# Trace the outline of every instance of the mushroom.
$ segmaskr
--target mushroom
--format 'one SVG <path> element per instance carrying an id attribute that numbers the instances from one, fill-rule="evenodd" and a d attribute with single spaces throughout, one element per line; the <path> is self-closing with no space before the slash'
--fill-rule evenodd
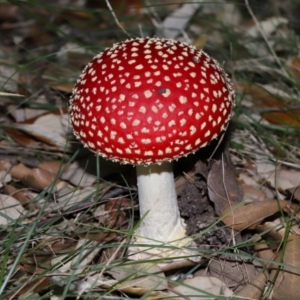
<path id="1" fill-rule="evenodd" d="M 136 166 L 140 213 L 142 220 L 139 228 L 135 234 L 135 244 L 130 249 L 131 258 L 138 259 L 145 256 L 164 257 L 170 255 L 170 251 L 176 249 L 175 253 L 176 257 L 195 254 L 192 250 L 185 250 L 185 246 L 193 245 L 191 238 L 186 237 L 185 225 L 180 217 L 171 162 L 196 151 L 218 137 L 227 127 L 232 114 L 234 103 L 234 94 L 231 82 L 218 63 L 203 51 L 197 49 L 193 46 L 175 40 L 155 38 L 135 38 L 118 43 L 96 56 L 84 69 L 73 91 L 70 102 L 70 118 L 75 136 L 93 152 L 113 161 Z M 165 244 L 169 247 L 159 247 Z"/>

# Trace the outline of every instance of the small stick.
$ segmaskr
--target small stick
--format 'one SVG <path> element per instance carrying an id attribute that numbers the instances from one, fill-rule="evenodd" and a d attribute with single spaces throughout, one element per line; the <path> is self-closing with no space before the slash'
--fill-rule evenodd
<path id="1" fill-rule="evenodd" d="M 110 0 L 105 0 L 108 8 L 110 11 L 117 25 L 126 35 L 130 37 L 129 33 L 125 30 L 125 29 L 120 23 L 109 1 Z"/>

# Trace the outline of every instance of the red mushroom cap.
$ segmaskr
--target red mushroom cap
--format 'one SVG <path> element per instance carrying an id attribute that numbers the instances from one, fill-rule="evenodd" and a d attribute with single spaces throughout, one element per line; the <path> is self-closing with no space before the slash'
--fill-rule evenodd
<path id="1" fill-rule="evenodd" d="M 110 159 L 121 163 L 142 164 L 158 163 L 180 158 L 194 152 L 207 144 L 225 130 L 231 117 L 234 104 L 234 94 L 230 80 L 216 61 L 209 57 L 205 52 L 198 50 L 193 46 L 173 40 L 154 38 L 136 38 L 119 43 L 99 54 L 88 64 L 82 73 L 73 91 L 70 102 L 70 116 L 75 136 L 87 147 L 92 151 Z"/>

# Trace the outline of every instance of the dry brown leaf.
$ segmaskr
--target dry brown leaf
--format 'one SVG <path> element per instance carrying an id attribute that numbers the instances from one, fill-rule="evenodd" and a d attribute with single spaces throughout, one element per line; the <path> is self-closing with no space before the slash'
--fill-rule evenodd
<path id="1" fill-rule="evenodd" d="M 287 243 L 284 254 L 282 264 L 283 262 L 282 270 L 280 270 L 277 278 L 275 284 L 272 300 L 299 300 L 300 290 L 300 250 L 300 236 L 293 234 L 291 234 Z M 279 267 L 273 266 L 271 273 L 271 279 L 275 280 L 275 276 Z M 277 261 L 280 261 L 280 256 L 279 254 Z"/>
<path id="2" fill-rule="evenodd" d="M 6 128 L 5 131 L 12 139 L 21 145 L 26 146 L 32 146 L 38 143 L 37 142 L 37 141 L 27 134 L 26 133 L 14 128 Z"/>
<path id="3" fill-rule="evenodd" d="M 273 93 L 274 92 L 272 88 L 244 83 L 246 84 L 241 84 L 237 87 L 247 94 L 251 96 L 255 107 L 270 108 L 270 111 L 264 112 L 261 113 L 261 116 L 270 123 L 282 125 L 295 126 L 300 127 L 300 109 L 294 108 L 295 107 L 289 108 L 291 99 L 286 95 L 277 91 L 277 94 Z M 275 107 L 277 111 L 272 111 Z"/>
<path id="4" fill-rule="evenodd" d="M 295 79 L 299 82 L 300 82 L 300 56 L 297 56 L 292 58 L 288 61 L 287 66 L 290 70 Z"/>
<path id="5" fill-rule="evenodd" d="M 75 248 L 81 255 L 76 255 L 66 262 L 65 263 L 65 259 L 70 257 L 69 254 L 57 256 L 51 260 L 51 265 L 55 267 L 58 272 L 65 273 L 69 273 L 73 269 L 72 273 L 77 274 L 81 274 L 88 267 L 90 263 L 98 254 L 101 249 L 100 244 L 96 241 L 91 241 L 88 239 L 82 238 L 79 239 Z"/>
<path id="6" fill-rule="evenodd" d="M 8 184 L 3 187 L 3 192 L 8 195 L 12 196 L 16 199 L 25 207 L 29 210 L 33 210 L 37 208 L 39 204 L 35 204 L 31 203 L 31 200 L 34 198 L 32 194 L 28 193 L 27 189 L 25 189 L 21 190 L 16 188 L 12 185 L 10 184 Z"/>
<path id="7" fill-rule="evenodd" d="M 43 115 L 35 119 L 34 123 L 30 124 L 26 124 L 22 123 L 13 125 L 15 128 L 25 132 L 27 135 L 31 136 L 35 139 L 46 143 L 52 146 L 57 147 L 61 149 L 65 149 L 66 143 L 66 136 L 68 129 L 68 114 L 63 114 L 59 115 L 52 113 L 48 113 L 50 114 Z"/>
<path id="8" fill-rule="evenodd" d="M 279 203 L 283 210 L 287 209 L 290 204 L 288 201 L 280 201 L 278 202 L 274 200 L 268 200 L 270 201 L 256 202 L 252 202 L 248 204 L 242 204 L 237 207 L 234 207 L 223 212 L 222 216 L 222 220 L 225 225 L 232 228 L 237 231 L 240 231 L 246 228 L 252 229 L 256 227 L 256 225 L 260 224 L 265 218 L 274 214 L 279 211 Z"/>
<path id="9" fill-rule="evenodd" d="M 5 160 L 1 160 L 0 163 L 0 188 L 1 188 L 7 184 L 7 183 L 11 181 L 11 174 L 9 172 L 12 166 L 10 162 Z"/>
<path id="10" fill-rule="evenodd" d="M 214 203 L 216 213 L 219 217 L 228 207 L 234 206 L 235 203 L 240 203 L 243 199 L 243 193 L 239 184 L 236 178 L 235 168 L 232 163 L 230 158 L 228 150 L 222 157 L 224 158 L 215 162 L 212 167 L 208 175 L 207 181 L 209 196 L 210 200 Z"/>
<path id="11" fill-rule="evenodd" d="M 67 166 L 59 161 L 45 161 L 38 164 L 38 167 L 42 169 L 46 170 L 54 175 L 58 175 L 62 170 L 64 170 L 60 177 L 62 180 L 67 181 L 74 185 L 78 187 L 86 187 L 90 186 L 96 182 L 97 180 L 97 176 L 88 173 L 88 171 L 86 168 L 86 164 L 82 166 L 79 161 L 77 161 Z"/>
<path id="12" fill-rule="evenodd" d="M 56 196 L 57 199 L 56 203 L 52 203 L 51 206 L 56 209 L 59 209 L 63 211 L 67 211 L 73 206 L 80 203 L 81 202 L 86 199 L 90 199 L 95 196 L 95 194 L 97 190 L 95 188 L 91 187 L 86 187 L 82 189 L 76 189 L 72 186 L 64 181 L 60 181 L 60 182 L 56 184 L 56 191 L 57 189 Z M 93 203 L 93 199 L 91 202 Z"/>
<path id="13" fill-rule="evenodd" d="M 250 263 L 245 262 L 241 261 L 232 260 L 229 258 L 223 258 L 225 259 L 219 258 L 221 259 L 214 259 L 208 264 L 207 268 L 199 271 L 194 274 L 197 275 L 205 275 L 205 276 L 209 275 L 219 279 L 223 282 L 228 286 L 235 290 L 246 283 L 252 278 L 256 276 L 256 271 L 255 267 L 252 262 Z"/>
<path id="14" fill-rule="evenodd" d="M 251 281 L 244 287 L 239 291 L 234 294 L 234 296 L 237 296 L 243 298 L 241 299 L 245 299 L 260 300 L 266 286 L 267 280 L 268 279 L 266 275 L 263 271 L 260 271 L 256 277 L 252 277 Z"/>
<path id="15" fill-rule="evenodd" d="M 148 294 L 146 299 L 154 299 L 158 294 L 159 290 L 165 290 L 168 288 L 168 284 L 164 274 L 161 270 L 156 264 L 144 263 L 140 263 L 138 264 L 124 264 L 117 266 L 110 266 L 109 270 L 106 270 L 105 272 L 118 279 L 104 280 L 102 273 L 93 275 L 87 277 L 86 281 L 79 287 L 81 291 L 92 288 L 98 287 L 106 289 L 112 289 L 117 290 L 139 297 L 143 296 L 146 294 Z M 129 279 L 134 278 L 131 280 Z"/>
<path id="16" fill-rule="evenodd" d="M 24 208 L 22 206 L 19 201 L 18 201 L 14 198 L 10 196 L 2 194 L 0 194 L 0 225 L 6 225 L 16 220 L 23 214 L 26 212 Z"/>
<path id="17" fill-rule="evenodd" d="M 132 206 L 132 201 L 128 198 L 123 197 L 121 198 L 114 199 L 110 199 L 105 203 L 104 208 L 105 206 L 105 211 L 109 212 L 109 217 L 105 220 L 104 225 L 105 223 L 105 227 L 111 228 L 115 226 L 119 228 L 126 223 L 127 218 L 124 209 L 133 207 Z M 95 212 L 95 216 L 96 218 L 96 214 Z"/>
<path id="18" fill-rule="evenodd" d="M 254 250 L 255 250 L 257 255 L 261 260 L 264 265 L 267 266 L 270 264 L 270 261 L 274 260 L 275 256 L 274 252 L 270 249 L 267 243 L 261 236 L 257 235 L 256 234 L 253 238 L 254 243 L 255 241 Z"/>
<path id="19" fill-rule="evenodd" d="M 24 122 L 31 119 L 31 120 L 46 113 L 48 113 L 48 110 L 44 109 L 30 108 L 24 107 L 26 108 L 19 107 L 15 105 L 9 105 L 7 109 L 8 113 L 9 111 L 10 116 L 12 116 L 17 123 Z M 37 100 L 36 102 L 42 105 L 43 104 L 45 104 L 46 100 L 41 95 L 40 100 L 41 101 Z"/>
<path id="20" fill-rule="evenodd" d="M 11 169 L 12 165 L 8 160 L 0 160 L 0 171 L 9 171 Z"/>
<path id="21" fill-rule="evenodd" d="M 300 185 L 297 186 L 292 188 L 287 189 L 287 191 L 291 193 L 293 196 L 293 198 L 299 201 L 300 201 Z"/>
<path id="22" fill-rule="evenodd" d="M 175 183 L 176 194 L 179 195 L 181 195 L 182 192 L 184 187 L 185 187 L 185 184 L 190 183 L 194 183 L 194 176 L 195 172 L 193 171 L 189 171 L 188 173 L 184 173 L 176 178 Z"/>
<path id="23" fill-rule="evenodd" d="M 258 181 L 260 178 L 255 174 L 251 174 L 251 176 L 250 177 L 249 172 L 245 171 L 242 171 L 238 176 L 238 182 L 239 180 L 240 184 L 245 185 L 256 186 Z M 249 169 L 248 165 L 247 167 L 246 165 L 247 170 Z"/>
<path id="24" fill-rule="evenodd" d="M 40 292 L 47 289 L 48 288 L 53 284 L 50 277 L 45 277 L 33 279 L 37 276 L 34 276 L 34 278 L 27 276 L 23 278 L 22 277 L 21 284 L 22 282 L 21 288 L 15 293 L 11 293 L 14 295 L 14 299 L 16 299 L 16 297 L 20 297 L 30 291 L 36 292 Z M 19 281 L 21 280 L 18 280 L 19 284 L 20 283 Z M 27 281 L 27 282 L 24 281 L 28 280 Z"/>
<path id="25" fill-rule="evenodd" d="M 36 254 L 32 256 L 25 255 L 22 259 L 22 263 L 18 265 L 18 272 L 16 272 L 12 279 L 19 284 L 21 283 L 21 288 L 16 292 L 15 297 L 18 295 L 21 296 L 29 291 L 39 292 L 45 289 L 50 286 L 52 280 L 48 277 L 46 278 L 44 277 L 40 278 L 39 274 L 45 273 L 45 270 L 49 270 L 51 266 L 49 260 L 50 262 L 50 256 L 45 254 L 41 255 Z"/>
<path id="26" fill-rule="evenodd" d="M 0 188 L 2 188 L 6 184 L 11 181 L 12 177 L 11 179 L 11 174 L 4 170 L 2 171 L 0 171 Z"/>
<path id="27" fill-rule="evenodd" d="M 245 190 L 245 194 L 249 193 L 248 194 L 248 195 L 243 198 L 247 201 L 247 199 L 253 200 L 251 194 L 252 196 L 253 191 L 261 191 L 265 196 L 261 194 L 262 198 L 259 199 L 261 199 L 268 200 L 264 198 L 267 197 L 267 198 L 272 199 L 275 197 L 274 190 L 273 188 L 267 186 L 260 183 L 262 180 L 261 174 L 257 174 L 256 170 L 253 170 L 253 172 L 250 177 L 249 172 L 245 171 L 239 173 L 238 180 L 242 186 L 242 187 L 246 186 Z M 256 198 L 256 192 L 253 194 L 253 198 Z M 252 191 L 250 191 L 250 187 L 252 187 Z M 260 192 L 258 192 L 259 194 L 260 196 Z"/>
<path id="28" fill-rule="evenodd" d="M 261 189 L 261 186 L 255 187 L 257 186 L 243 185 L 242 186 L 244 194 L 244 199 L 247 201 L 265 201 L 270 200 L 267 196 L 265 192 Z"/>
<path id="29" fill-rule="evenodd" d="M 53 241 L 51 241 L 51 245 L 49 245 L 49 249 L 56 255 L 58 255 L 60 251 L 67 251 L 74 250 L 76 246 L 77 243 L 75 239 L 71 238 L 66 238 L 60 237 Z"/>
<path id="30" fill-rule="evenodd" d="M 261 174 L 265 181 L 269 184 L 274 188 L 281 192 L 284 192 L 289 189 L 297 187 L 300 183 L 300 171 L 298 170 L 277 168 L 277 169 L 272 171 L 266 172 Z"/>
<path id="31" fill-rule="evenodd" d="M 275 108 L 282 107 L 284 103 L 288 100 L 284 98 L 279 96 L 275 97 L 268 91 L 263 87 L 258 85 L 255 85 L 247 83 L 242 83 L 244 84 L 238 84 L 236 88 L 241 91 L 247 95 L 251 96 L 251 97 L 254 102 L 253 106 L 258 107 L 262 107 Z"/>
<path id="32" fill-rule="evenodd" d="M 208 164 L 200 160 L 201 161 L 197 161 L 197 163 L 195 165 L 195 173 L 199 173 L 200 174 L 206 179 L 208 178 L 209 172 L 209 168 Z"/>
<path id="33" fill-rule="evenodd" d="M 214 277 L 208 276 L 196 276 L 190 279 L 186 279 L 183 281 L 184 285 L 179 284 L 172 289 L 181 295 L 191 296 L 187 299 L 196 300 L 210 300 L 213 298 L 206 293 L 209 293 L 218 296 L 220 295 L 225 296 L 232 296 L 232 291 L 228 288 L 226 286 L 222 281 Z M 179 298 L 182 299 L 182 297 Z"/>
<path id="34" fill-rule="evenodd" d="M 70 93 L 72 90 L 74 86 L 74 83 L 61 83 L 59 84 L 51 84 L 51 87 L 58 90 L 63 92 Z"/>
<path id="35" fill-rule="evenodd" d="M 93 184 L 97 181 L 97 176 L 88 173 L 86 169 L 86 165 L 82 165 L 77 161 L 68 166 L 61 176 L 62 180 L 68 181 L 74 185 L 77 186 L 81 187 L 85 187 L 89 186 Z"/>
<path id="36" fill-rule="evenodd" d="M 64 164 L 60 161 L 42 161 L 44 162 L 40 162 L 37 166 L 39 168 L 46 170 L 51 173 L 55 175 L 59 173 L 62 168 L 64 168 Z"/>
<path id="37" fill-rule="evenodd" d="M 276 112 L 265 112 L 261 113 L 262 117 L 270 123 L 274 124 L 291 126 L 294 127 L 299 127 L 300 125 L 300 109 L 293 109 L 287 110 L 285 109 L 284 111 Z"/>
<path id="38" fill-rule="evenodd" d="M 24 185 L 37 190 L 43 190 L 49 186 L 50 186 L 53 181 L 55 177 L 49 172 L 43 169 L 39 168 L 35 168 L 31 169 L 22 164 L 18 164 L 11 169 L 11 174 L 13 178 L 21 181 Z"/>
<path id="39" fill-rule="evenodd" d="M 131 287 L 131 292 L 135 295 L 140 296 L 152 290 L 165 290 L 168 288 L 168 284 L 164 274 L 161 270 L 156 264 L 148 263 L 140 263 L 138 264 L 125 264 L 111 268 L 110 270 L 106 272 L 119 282 L 125 282 L 125 284 L 128 288 Z M 124 287 L 120 289 L 124 291 Z"/>
<path id="40" fill-rule="evenodd" d="M 269 248 L 275 252 L 277 252 L 280 247 L 286 230 L 285 225 L 282 221 L 280 217 L 277 218 L 271 221 L 267 221 L 261 224 L 256 226 L 256 231 L 260 233 L 265 233 L 265 238 L 268 242 L 268 244 Z M 289 211 L 290 207 L 294 206 L 291 204 L 286 211 L 287 212 Z"/>

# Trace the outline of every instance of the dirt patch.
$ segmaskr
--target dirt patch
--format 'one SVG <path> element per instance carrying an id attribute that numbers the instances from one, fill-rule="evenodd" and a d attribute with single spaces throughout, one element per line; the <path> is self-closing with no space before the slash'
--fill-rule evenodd
<path id="1" fill-rule="evenodd" d="M 196 175 L 193 183 L 186 183 L 178 199 L 178 203 L 181 216 L 185 221 L 187 228 L 187 235 L 199 234 L 195 241 L 197 245 L 202 248 L 206 246 L 211 249 L 221 245 L 227 244 L 230 240 L 230 229 L 222 227 L 222 223 L 212 226 L 217 219 L 213 203 L 209 201 L 206 180 L 202 175 Z"/>

